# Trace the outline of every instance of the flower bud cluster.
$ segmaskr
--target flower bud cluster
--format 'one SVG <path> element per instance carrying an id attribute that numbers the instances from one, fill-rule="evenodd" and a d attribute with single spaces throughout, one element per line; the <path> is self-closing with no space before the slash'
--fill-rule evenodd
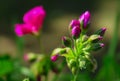
<path id="1" fill-rule="evenodd" d="M 81 16 L 80 16 L 78 20 L 76 19 L 72 20 L 69 26 L 69 28 L 71 32 L 71 37 L 73 38 L 65 37 L 65 35 L 62 39 L 62 42 L 64 46 L 64 48 L 58 48 L 54 50 L 51 56 L 51 60 L 54 61 L 56 61 L 59 56 L 64 56 L 66 59 L 68 67 L 69 67 L 73 74 L 77 74 L 75 73 L 79 70 L 77 69 L 87 69 L 91 68 L 90 70 L 94 71 L 96 68 L 97 64 L 91 53 L 92 51 L 96 51 L 99 50 L 104 47 L 104 44 L 99 42 L 103 39 L 103 36 L 106 30 L 106 28 L 102 28 L 97 31 L 91 35 L 89 36 L 87 35 L 88 25 L 90 22 L 90 16 L 91 16 L 89 11 L 84 12 Z M 91 67 L 92 65 L 92 69 Z"/>

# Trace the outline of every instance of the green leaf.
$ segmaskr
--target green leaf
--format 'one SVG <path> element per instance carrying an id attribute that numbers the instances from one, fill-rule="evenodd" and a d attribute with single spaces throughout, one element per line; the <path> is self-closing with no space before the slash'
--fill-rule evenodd
<path id="1" fill-rule="evenodd" d="M 25 67 L 21 67 L 21 69 L 20 70 L 23 75 L 24 73 L 24 75 L 34 79 L 34 77 L 33 73 L 30 71 L 31 70 Z"/>
<path id="2" fill-rule="evenodd" d="M 0 58 L 0 76 L 2 76 L 11 72 L 12 72 L 13 68 L 13 64 L 11 60 L 4 59 Z"/>

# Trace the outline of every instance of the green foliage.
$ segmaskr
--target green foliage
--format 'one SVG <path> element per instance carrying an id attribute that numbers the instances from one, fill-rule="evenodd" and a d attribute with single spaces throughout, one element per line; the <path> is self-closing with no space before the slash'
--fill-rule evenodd
<path id="1" fill-rule="evenodd" d="M 26 78 L 22 81 L 30 81 L 29 78 Z"/>
<path id="2" fill-rule="evenodd" d="M 13 68 L 13 63 L 10 59 L 9 56 L 5 55 L 3 56 L 1 56 L 0 59 L 0 76 L 2 76 L 8 74 L 12 72 L 14 67 Z"/>

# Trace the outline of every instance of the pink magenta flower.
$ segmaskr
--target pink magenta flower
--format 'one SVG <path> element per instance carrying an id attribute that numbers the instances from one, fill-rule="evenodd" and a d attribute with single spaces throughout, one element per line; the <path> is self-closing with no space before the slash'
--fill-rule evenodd
<path id="1" fill-rule="evenodd" d="M 79 20 L 74 19 L 74 20 L 71 21 L 69 26 L 71 30 L 74 26 L 79 26 L 80 28 L 80 24 Z"/>
<path id="2" fill-rule="evenodd" d="M 90 16 L 91 16 L 89 11 L 87 11 L 85 12 L 81 15 L 79 19 L 80 23 L 82 23 L 83 24 L 83 28 L 86 28 L 87 25 L 90 21 Z"/>
<path id="3" fill-rule="evenodd" d="M 78 38 L 81 32 L 81 30 L 79 26 L 75 26 L 74 28 L 73 26 L 71 33 L 74 38 Z"/>
<path id="4" fill-rule="evenodd" d="M 32 34 L 37 35 L 39 30 L 39 28 L 33 25 L 29 24 L 15 24 L 15 33 L 20 37 L 26 34 Z"/>
<path id="5" fill-rule="evenodd" d="M 15 33 L 20 37 L 26 34 L 33 34 L 38 35 L 39 31 L 42 27 L 43 22 L 46 15 L 46 13 L 42 6 L 37 6 L 35 7 L 24 14 L 23 18 L 23 22 L 25 23 L 19 24 L 15 24 Z"/>

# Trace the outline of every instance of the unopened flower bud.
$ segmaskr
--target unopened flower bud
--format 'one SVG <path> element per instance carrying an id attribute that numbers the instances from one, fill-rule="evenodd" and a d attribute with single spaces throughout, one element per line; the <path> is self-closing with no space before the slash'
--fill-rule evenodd
<path id="1" fill-rule="evenodd" d="M 72 32 L 71 33 L 74 39 L 75 37 L 75 39 L 78 38 L 80 35 L 81 31 L 80 27 L 76 26 L 72 28 Z"/>
<path id="2" fill-rule="evenodd" d="M 105 45 L 102 43 L 97 43 L 93 45 L 92 48 L 93 51 L 96 51 L 104 47 Z"/>
<path id="3" fill-rule="evenodd" d="M 63 42 L 64 46 L 69 47 L 73 46 L 71 45 L 71 41 L 70 38 L 64 36 L 63 38 L 62 36 L 62 44 Z"/>
<path id="4" fill-rule="evenodd" d="M 25 54 L 23 58 L 24 58 L 25 61 L 33 62 L 34 61 L 37 59 L 37 55 L 33 53 L 27 53 L 29 54 Z"/>
<path id="5" fill-rule="evenodd" d="M 93 34 L 96 34 L 102 36 L 103 36 L 106 30 L 106 28 L 102 28 L 100 29 Z"/>
<path id="6" fill-rule="evenodd" d="M 56 54 L 52 56 L 51 55 L 51 59 L 54 63 L 56 61 L 59 55 L 60 54 Z"/>
<path id="7" fill-rule="evenodd" d="M 80 24 L 79 20 L 74 20 L 76 19 L 72 20 L 69 26 L 71 30 L 74 26 L 79 26 L 80 28 Z"/>
<path id="8" fill-rule="evenodd" d="M 86 28 L 90 21 L 90 13 L 91 12 L 87 11 L 81 15 L 79 19 L 81 25 L 82 24 L 83 25 L 83 29 L 87 29 Z"/>
<path id="9" fill-rule="evenodd" d="M 89 39 L 92 43 L 97 43 L 99 41 L 103 39 L 103 37 L 99 35 L 91 35 Z"/>
<path id="10" fill-rule="evenodd" d="M 52 55 L 52 56 L 56 54 L 62 54 L 66 53 L 66 49 L 62 48 L 57 48 L 53 50 Z"/>

